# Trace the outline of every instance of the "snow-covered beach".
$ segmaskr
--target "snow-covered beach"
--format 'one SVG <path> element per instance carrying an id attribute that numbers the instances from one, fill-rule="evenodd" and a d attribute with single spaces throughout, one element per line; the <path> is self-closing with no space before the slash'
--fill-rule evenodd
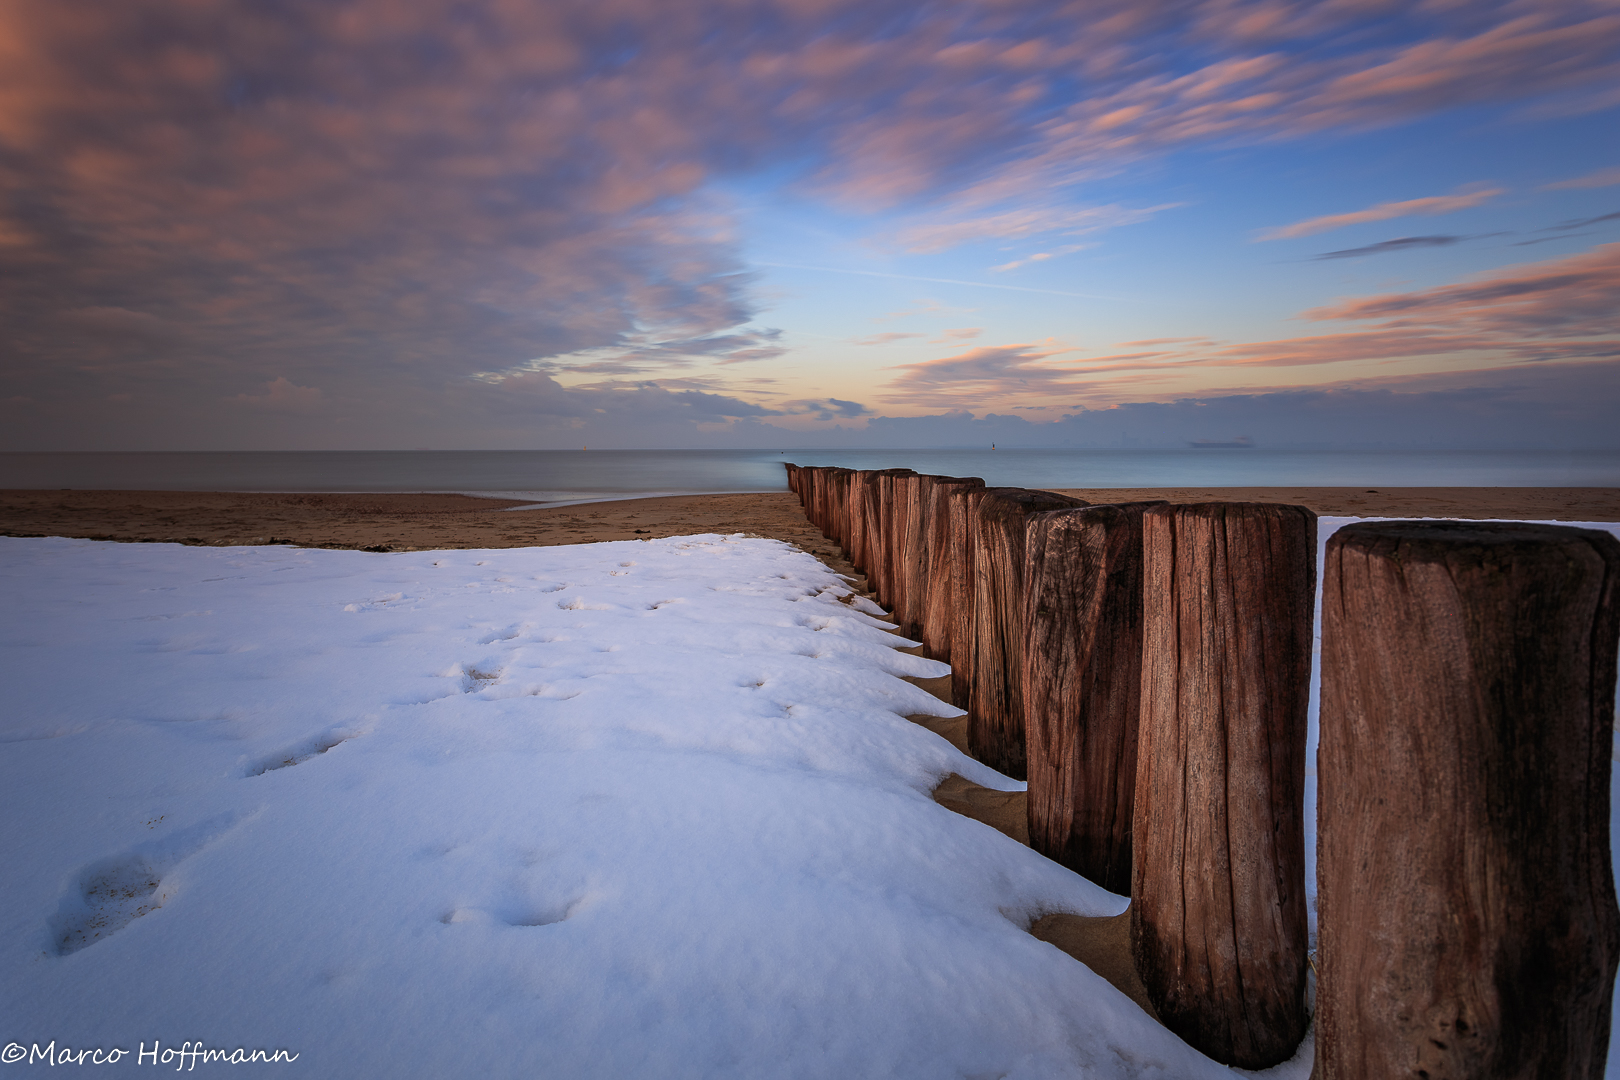
<path id="1" fill-rule="evenodd" d="M 776 540 L 710 535 L 558 547 L 392 553 L 0 538 L 6 704 L 0 727 L 0 807 L 4 807 L 0 1039 L 26 1047 L 137 1052 L 192 1044 L 296 1053 L 275 1069 L 307 1076 L 921 1076 L 1214 1076 L 1233 1073 L 1190 1050 L 1089 969 L 1024 931 L 1041 914 L 1114 915 L 1126 902 L 929 798 L 949 773 L 1004 791 L 1018 787 L 904 716 L 956 712 L 900 677 L 940 675 L 944 666 L 905 653 L 877 610 L 815 558 Z M 1310 1046 L 1269 1075 L 1307 1076 Z M 1348 519 L 1322 519 L 1320 540 Z"/>

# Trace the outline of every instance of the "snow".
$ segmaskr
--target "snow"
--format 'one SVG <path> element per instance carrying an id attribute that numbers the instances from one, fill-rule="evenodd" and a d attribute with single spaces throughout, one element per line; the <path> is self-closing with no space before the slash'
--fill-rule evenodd
<path id="1" fill-rule="evenodd" d="M 1187 1048 L 1089 970 L 1023 929 L 1044 912 L 1115 915 L 1126 903 L 993 830 L 934 804 L 928 791 L 951 771 L 1004 791 L 1020 787 L 903 716 L 958 714 L 899 676 L 936 676 L 945 666 L 907 654 L 876 610 L 815 559 L 775 540 L 707 535 L 553 548 L 397 553 L 0 539 L 0 664 L 7 696 L 0 722 L 0 1041 L 67 1049 L 178 1049 L 184 1041 L 298 1054 L 277 1075 L 561 1077 L 1215 1077 L 1235 1074 Z M 1268 1076 L 1308 1075 L 1310 1046 Z"/>

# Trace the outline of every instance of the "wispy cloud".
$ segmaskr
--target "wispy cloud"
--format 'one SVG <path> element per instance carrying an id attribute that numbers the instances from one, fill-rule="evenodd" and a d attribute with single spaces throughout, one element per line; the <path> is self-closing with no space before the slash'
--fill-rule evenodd
<path id="1" fill-rule="evenodd" d="M 990 267 L 993 272 L 1006 272 L 1020 268 L 1028 264 L 1042 262 L 1090 248 L 1096 246 L 1092 244 L 1074 244 L 1061 246 L 1050 251 L 1038 252 L 1017 260 Z"/>
<path id="2" fill-rule="evenodd" d="M 1580 229 L 1604 222 L 1620 220 L 1620 211 L 1592 217 L 1572 220 L 1559 223 L 1540 231 L 1563 231 Z"/>
<path id="3" fill-rule="evenodd" d="M 1486 188 L 1479 190 L 1447 196 L 1435 196 L 1379 204 L 1359 211 L 1321 216 L 1292 224 L 1265 230 L 1255 238 L 1261 241 L 1287 239 L 1312 235 L 1352 225 L 1415 215 L 1441 215 L 1475 207 L 1504 192 L 1498 188 Z"/>
<path id="4" fill-rule="evenodd" d="M 1318 320 L 1382 320 L 1386 327 L 1448 326 L 1505 336 L 1504 345 L 1520 338 L 1563 338 L 1596 337 L 1620 333 L 1620 243 L 1602 245 L 1589 252 L 1553 261 L 1511 267 L 1476 276 L 1472 281 L 1409 293 L 1391 294 L 1341 302 L 1307 311 L 1305 317 Z"/>
<path id="5" fill-rule="evenodd" d="M 930 407 L 968 406 L 981 408 L 988 397 L 993 400 L 1007 397 L 1009 387 L 1023 393 L 1049 393 L 1073 384 L 1073 373 L 1064 366 L 1043 363 L 1050 358 L 1072 350 L 1067 348 L 1032 344 L 978 347 L 956 356 L 898 367 L 899 374 L 887 385 L 886 400 Z"/>
<path id="6" fill-rule="evenodd" d="M 1062 296 L 1074 298 L 1110 300 L 1119 298 L 1106 296 L 985 282 L 843 268 L 821 267 L 771 262 L 759 262 L 759 266 L 811 271 L 955 285 Z"/>
<path id="7" fill-rule="evenodd" d="M 1578 177 L 1543 185 L 1543 190 L 1579 189 L 1605 187 L 1620 184 L 1620 166 L 1598 171 Z"/>
<path id="8" fill-rule="evenodd" d="M 934 215 L 902 228 L 895 236 L 895 243 L 906 251 L 923 254 L 933 253 L 968 243 L 986 240 L 1017 240 L 1046 235 L 1074 236 L 1116 228 L 1149 220 L 1158 213 L 1182 205 L 1177 202 L 1141 208 L 1130 208 L 1117 205 L 1095 206 L 1027 206 L 1010 208 L 998 212 L 955 218 Z M 1034 258 L 1044 259 L 1081 250 L 1088 244 L 1065 245 Z"/>
<path id="9" fill-rule="evenodd" d="M 1576 256 L 1493 271 L 1456 285 L 1349 300 L 1303 312 L 1304 319 L 1366 323 L 1368 327 L 1292 338 L 1219 345 L 1206 339 L 1155 339 L 1134 344 L 1166 347 L 1072 359 L 1060 358 L 1069 348 L 1030 344 L 978 348 L 955 356 L 900 366 L 886 389 L 887 401 L 931 407 L 1007 408 L 1044 401 L 1141 399 L 1150 380 L 1209 369 L 1257 369 L 1314 367 L 1457 356 L 1460 370 L 1477 370 L 1513 363 L 1591 360 L 1620 356 L 1620 242 Z M 1174 393 L 1175 382 L 1160 382 L 1166 393 Z"/>
<path id="10" fill-rule="evenodd" d="M 886 332 L 860 338 L 852 339 L 851 343 L 860 346 L 870 346 L 890 344 L 894 342 L 908 339 L 925 338 L 926 334 L 899 332 Z"/>
<path id="11" fill-rule="evenodd" d="M 1394 239 L 1356 248 L 1339 250 L 1320 254 L 1313 258 L 1320 260 L 1326 260 L 1362 257 L 1422 248 L 1449 246 L 1470 238 L 1465 236 L 1451 235 L 1430 235 Z"/>
<path id="12" fill-rule="evenodd" d="M 1590 226 L 1620 219 L 1620 211 L 1593 217 L 1566 221 L 1538 230 L 1542 232 L 1550 232 L 1558 235 L 1541 237 L 1517 242 L 1510 246 L 1531 246 L 1543 243 L 1577 238 L 1592 235 L 1591 231 L 1574 231 L 1585 230 Z"/>
<path id="13" fill-rule="evenodd" d="M 1537 238 L 1529 240 L 1514 242 L 1511 246 L 1532 246 L 1550 242 L 1566 240 L 1588 236 L 1592 234 L 1585 232 L 1575 232 L 1573 233 L 1562 233 L 1558 235 Z"/>
<path id="14" fill-rule="evenodd" d="M 787 411 L 811 416 L 820 421 L 845 420 L 856 419 L 873 415 L 873 410 L 861 403 L 833 397 L 822 400 L 796 401 L 787 403 Z"/>

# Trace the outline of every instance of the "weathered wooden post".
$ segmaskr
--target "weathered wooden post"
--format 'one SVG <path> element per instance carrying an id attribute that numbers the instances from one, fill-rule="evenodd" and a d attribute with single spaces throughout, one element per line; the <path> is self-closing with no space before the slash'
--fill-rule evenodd
<path id="1" fill-rule="evenodd" d="M 839 468 L 828 469 L 828 482 L 829 516 L 831 528 L 831 538 L 842 547 L 847 547 L 848 535 L 848 495 L 851 470 Z"/>
<path id="2" fill-rule="evenodd" d="M 975 563 L 978 530 L 977 525 L 979 504 L 991 492 L 1021 491 L 1015 488 L 981 488 L 966 489 L 949 496 L 949 558 L 952 566 L 951 627 L 952 702 L 959 708 L 968 709 L 972 692 L 976 597 Z"/>
<path id="3" fill-rule="evenodd" d="M 1027 773 L 1023 705 L 1023 601 L 1027 519 L 1035 513 L 1088 505 L 1082 501 L 1051 492 L 1020 489 L 989 489 L 977 507 L 977 544 L 974 554 L 974 620 L 968 729 L 968 744 L 974 757 L 1013 778 L 1024 779 Z"/>
<path id="4" fill-rule="evenodd" d="M 911 537 L 910 530 L 911 520 L 915 507 L 920 477 L 915 472 L 893 475 L 887 483 L 890 493 L 885 541 L 885 577 L 884 588 L 885 602 L 892 610 L 891 618 L 896 624 L 900 634 L 908 636 L 906 625 L 906 611 L 908 606 L 906 565 Z"/>
<path id="5" fill-rule="evenodd" d="M 1144 633 L 1138 769 L 1133 816 L 1132 953 L 1144 984 L 1164 1024 L 1201 1052 L 1223 1063 L 1259 1070 L 1289 1059 L 1306 1030 L 1307 914 L 1305 896 L 1303 797 L 1315 568 L 1315 515 L 1303 507 L 1242 502 L 1158 507 L 1144 513 Z"/>
<path id="6" fill-rule="evenodd" d="M 1458 522 L 1368 522 L 1342 528 L 1329 539 L 1325 561 L 1318 830 L 1318 963 L 1316 1075 L 1324 1080 L 1423 1077 L 1603 1077 L 1620 936 L 1610 852 L 1610 783 L 1620 578 L 1620 543 L 1605 532 L 1543 525 Z"/>
<path id="7" fill-rule="evenodd" d="M 926 613 L 926 602 L 933 557 L 932 530 L 929 515 L 935 485 L 954 478 L 925 474 L 896 478 L 898 529 L 893 547 L 895 571 L 895 618 L 901 634 L 920 641 Z"/>
<path id="8" fill-rule="evenodd" d="M 896 523 L 895 506 L 895 482 L 897 478 L 915 475 L 910 469 L 890 469 L 877 472 L 875 486 L 876 500 L 872 507 L 874 528 L 872 533 L 871 556 L 872 570 L 868 572 L 868 580 L 873 582 L 880 603 L 892 611 L 894 607 L 892 547 Z"/>
<path id="9" fill-rule="evenodd" d="M 933 556 L 927 513 L 934 485 L 945 477 L 923 473 L 912 481 L 905 525 L 906 537 L 902 548 L 901 591 L 903 599 L 901 633 L 914 640 L 921 640 L 922 624 L 925 614 L 927 585 Z"/>
<path id="10" fill-rule="evenodd" d="M 797 496 L 800 495 L 799 480 L 800 467 L 793 463 L 784 463 L 789 491 Z M 801 506 L 803 501 L 801 495 Z"/>
<path id="11" fill-rule="evenodd" d="M 865 563 L 863 568 L 869 588 L 880 604 L 879 580 L 883 558 L 883 494 L 881 481 L 885 470 L 872 470 L 869 475 L 863 491 L 864 497 L 861 507 L 863 518 L 863 548 Z"/>
<path id="12" fill-rule="evenodd" d="M 869 576 L 867 556 L 867 518 L 866 507 L 869 497 L 868 488 L 874 475 L 873 470 L 856 470 L 851 473 L 847 509 L 849 520 L 846 554 L 857 572 Z"/>
<path id="13" fill-rule="evenodd" d="M 968 490 L 983 490 L 984 484 L 980 478 L 937 478 L 930 488 L 925 515 L 930 553 L 929 568 L 924 590 L 920 634 L 928 656 L 949 663 L 950 658 L 957 574 L 962 573 L 960 556 L 952 545 L 950 498 L 955 493 Z"/>
<path id="14" fill-rule="evenodd" d="M 801 469 L 801 498 L 807 520 L 813 525 L 817 524 L 816 481 L 819 467 L 810 466 Z"/>
<path id="15" fill-rule="evenodd" d="M 1023 699 L 1028 766 L 1028 812 L 1031 847 L 1115 893 L 1128 894 L 1131 887 L 1131 831 L 1136 774 L 1143 635 L 1142 513 L 1163 502 L 1138 502 L 1036 514 L 1029 519 L 1024 593 Z"/>

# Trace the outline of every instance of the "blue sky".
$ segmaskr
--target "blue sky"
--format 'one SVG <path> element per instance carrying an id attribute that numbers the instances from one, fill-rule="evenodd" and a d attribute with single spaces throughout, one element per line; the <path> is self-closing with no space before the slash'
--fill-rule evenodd
<path id="1" fill-rule="evenodd" d="M 143 0 L 65 6 L 24 0 L 0 11 L 0 317 L 0 445 L 7 449 L 269 449 L 863 445 L 896 438 L 1051 445 L 1248 437 L 1267 443 L 1613 446 L 1620 388 L 1620 14 L 1600 3 L 1162 2 L 892 4 L 835 0 L 584 4 L 473 0 L 234 3 Z"/>

